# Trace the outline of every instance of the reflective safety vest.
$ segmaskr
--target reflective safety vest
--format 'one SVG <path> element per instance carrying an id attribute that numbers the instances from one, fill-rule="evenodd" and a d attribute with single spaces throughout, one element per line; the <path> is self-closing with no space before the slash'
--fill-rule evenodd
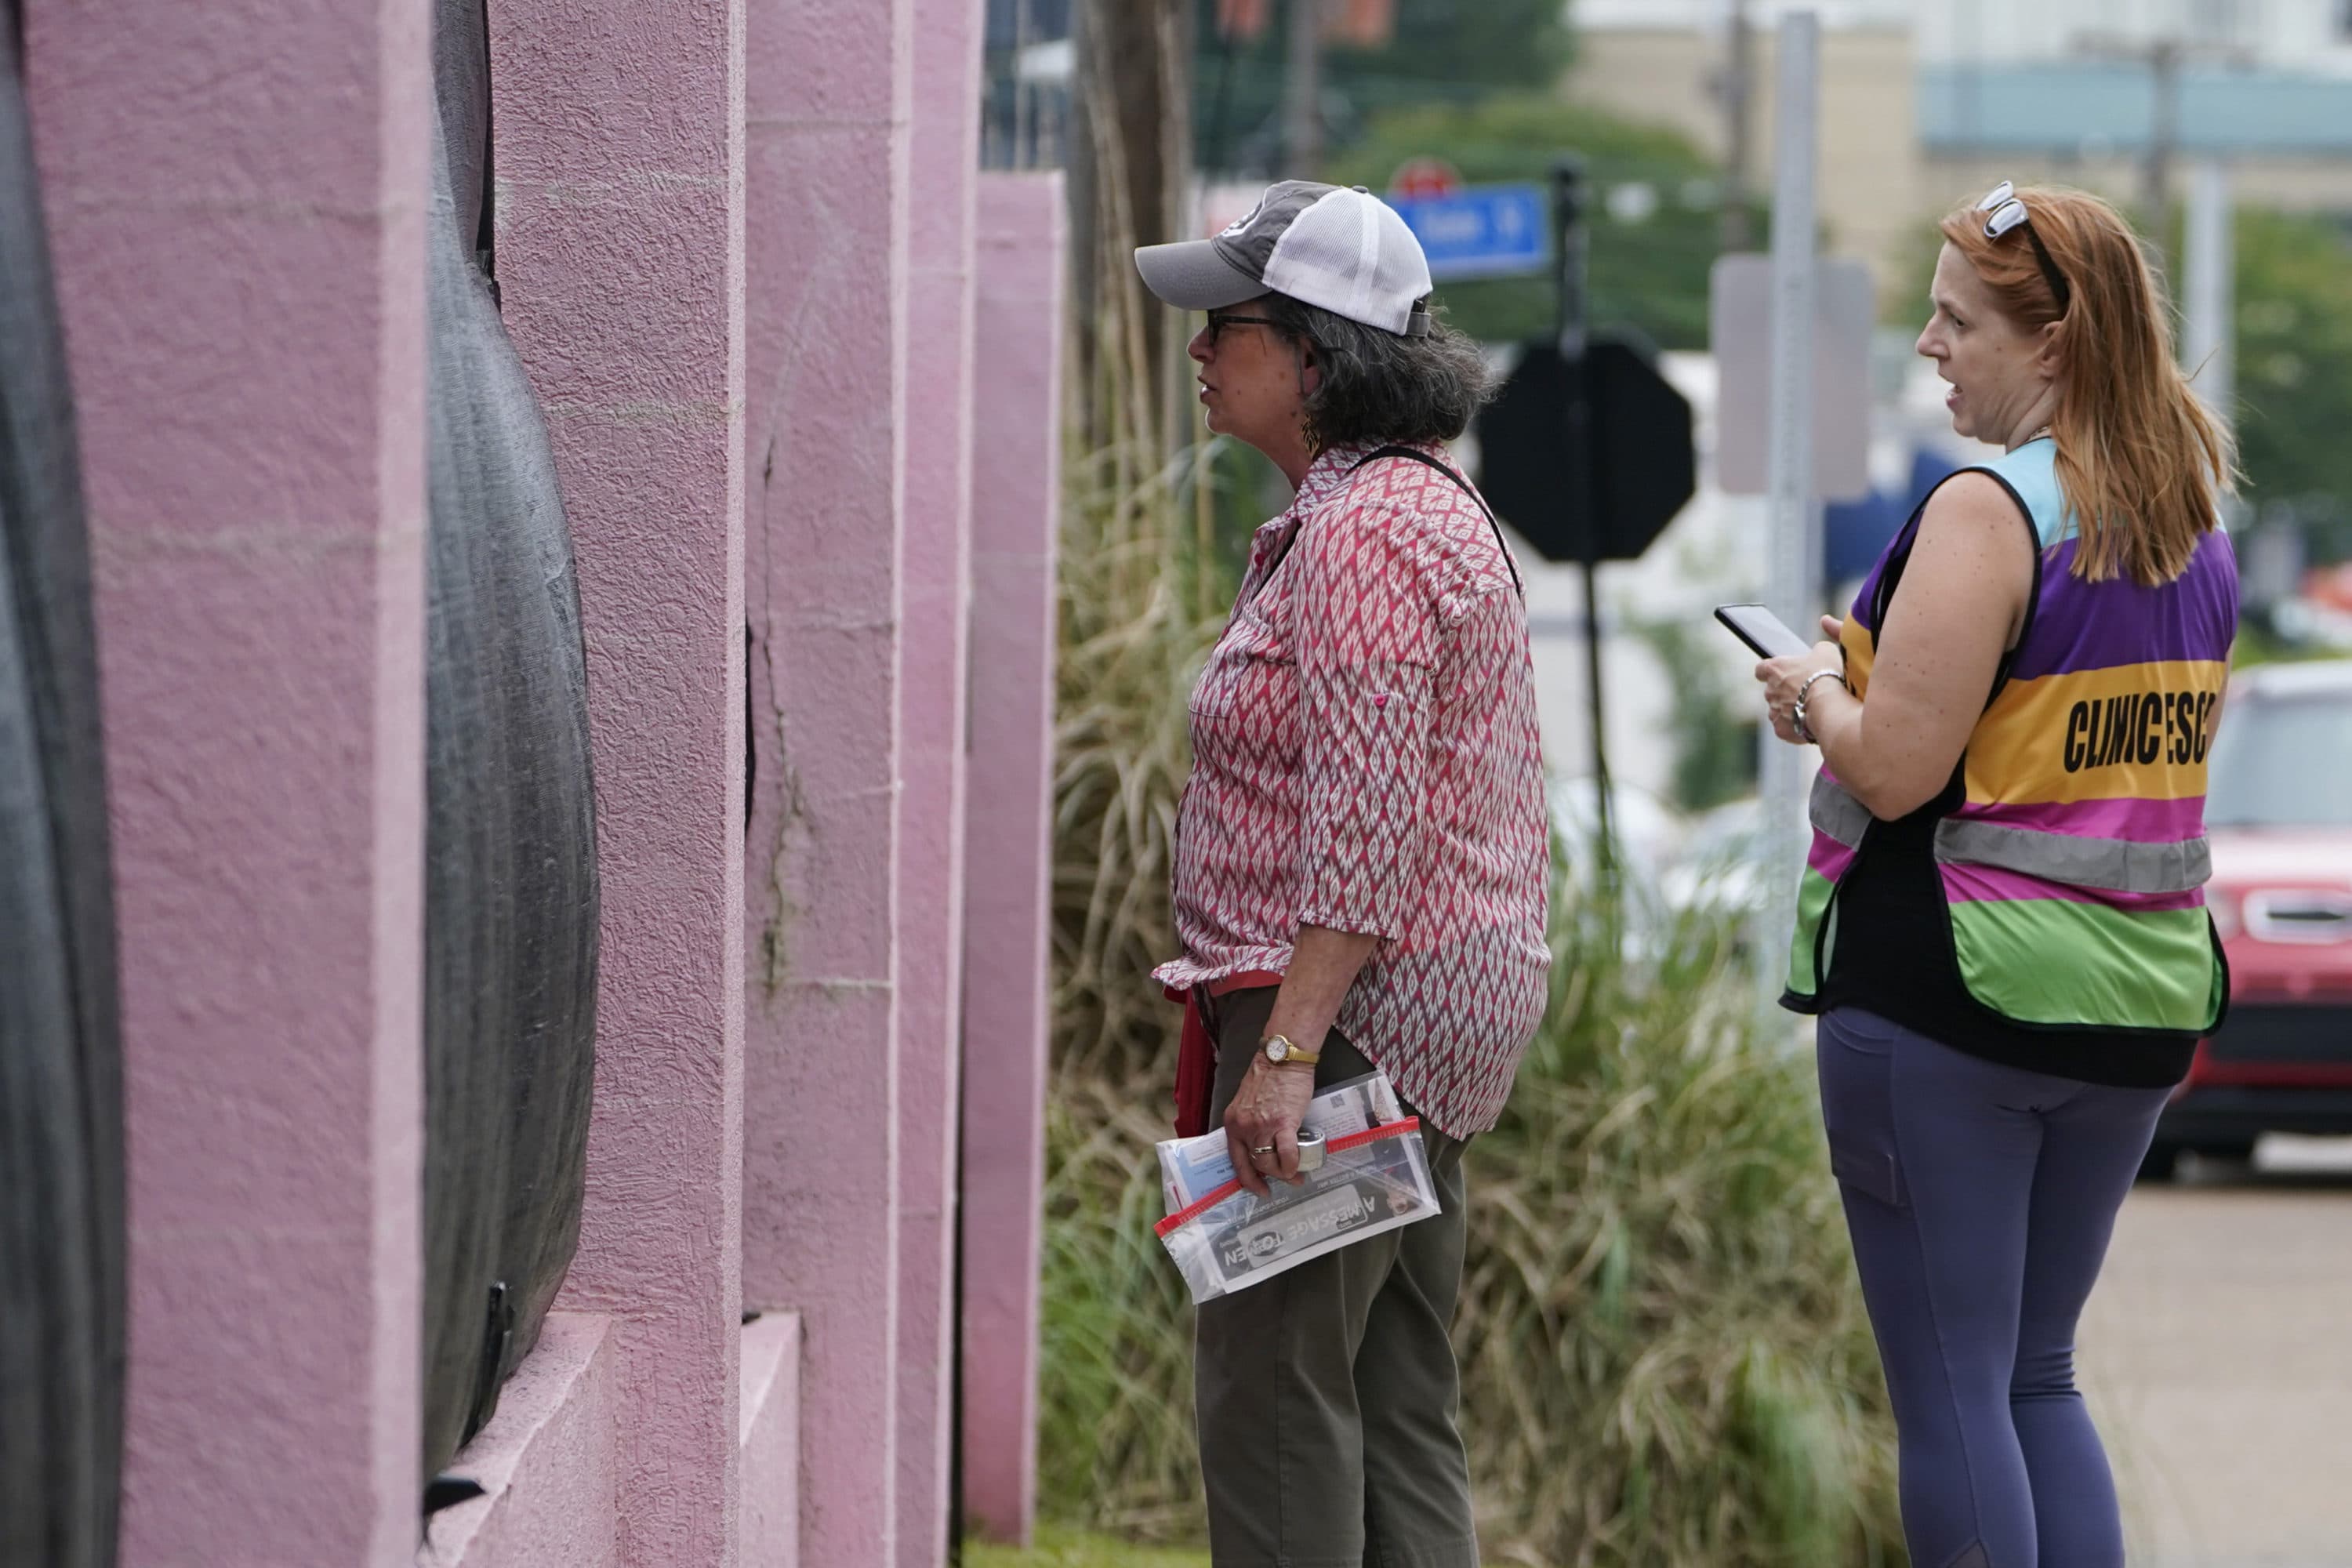
<path id="1" fill-rule="evenodd" d="M 2155 589 L 2123 577 L 2093 584 L 2071 572 L 2079 540 L 2055 475 L 2055 444 L 2042 438 L 1977 469 L 2000 481 L 2034 528 L 2040 547 L 2026 626 L 1962 754 L 1963 800 L 1934 823 L 1933 847 L 1956 963 L 1967 992 L 2005 1021 L 2042 1027 L 2207 1032 L 2226 1005 L 2227 971 L 2203 903 L 2210 860 L 2203 826 L 2208 748 L 2234 637 L 2238 597 L 2234 552 L 2221 529 L 2203 535 L 2185 573 Z M 1838 886 L 1881 824 L 1823 768 L 1811 795 L 1812 844 L 1801 883 L 1786 1003 L 1811 1012 L 1834 951 Z M 1848 682 L 1865 700 L 1877 635 L 1925 514 L 1924 500 L 1865 580 L 1843 626 Z"/>

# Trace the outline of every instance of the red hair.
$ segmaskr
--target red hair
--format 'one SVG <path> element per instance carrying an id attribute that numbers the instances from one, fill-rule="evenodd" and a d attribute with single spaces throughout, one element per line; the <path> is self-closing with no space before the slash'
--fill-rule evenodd
<path id="1" fill-rule="evenodd" d="M 2197 399 L 2174 358 L 2168 305 L 2134 232 L 2112 205 L 2093 195 L 2060 186 L 2019 189 L 2033 236 L 2012 229 L 1998 238 L 1986 237 L 1983 213 L 1969 206 L 1942 219 L 1939 230 L 1986 283 L 2000 312 L 2030 332 L 2057 321 L 2058 400 L 2052 424 L 2059 483 L 2081 533 L 2073 571 L 2093 583 L 2125 574 L 2147 586 L 2169 582 L 2187 568 L 2200 537 L 2216 526 L 2219 497 L 2238 477 L 2231 436 Z M 2037 237 L 2070 291 L 2063 313 L 2032 245 Z"/>

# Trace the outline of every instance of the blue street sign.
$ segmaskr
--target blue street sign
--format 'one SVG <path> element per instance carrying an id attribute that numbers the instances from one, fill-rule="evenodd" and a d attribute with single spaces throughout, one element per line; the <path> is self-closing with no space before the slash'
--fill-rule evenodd
<path id="1" fill-rule="evenodd" d="M 1467 186 L 1446 196 L 1393 197 L 1390 201 L 1422 243 L 1433 281 L 1538 274 L 1548 269 L 1551 258 L 1549 205 L 1545 188 L 1534 183 Z"/>

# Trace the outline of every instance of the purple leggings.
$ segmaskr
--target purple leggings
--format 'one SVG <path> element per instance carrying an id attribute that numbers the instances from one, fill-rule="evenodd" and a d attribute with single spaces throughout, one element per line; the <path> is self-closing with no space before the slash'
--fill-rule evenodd
<path id="1" fill-rule="evenodd" d="M 1836 1007 L 1819 1021 L 1819 1071 L 1829 1144 L 1899 1432 L 1901 1510 L 1914 1568 L 2122 1568 L 2125 1558 L 2119 1511 L 2106 1457 L 2073 1378 L 2074 1331 L 2168 1089 L 2105 1087 L 2007 1067 L 1964 1054 L 1865 1011 Z"/>

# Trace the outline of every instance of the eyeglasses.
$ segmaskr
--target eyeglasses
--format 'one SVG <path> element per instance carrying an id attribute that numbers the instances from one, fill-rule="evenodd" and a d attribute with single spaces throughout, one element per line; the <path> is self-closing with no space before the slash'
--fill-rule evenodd
<path id="1" fill-rule="evenodd" d="M 1278 331 L 1283 330 L 1283 323 L 1268 317 L 1216 312 L 1213 311 L 1206 316 L 1206 329 L 1210 352 L 1214 353 L 1217 348 L 1222 331 L 1227 327 L 1242 325 L 1263 325 Z"/>
<path id="2" fill-rule="evenodd" d="M 2035 254 L 2040 268 L 2054 297 L 2062 318 L 2069 311 L 2072 290 L 2031 223 L 2031 216 L 2024 200 L 2015 195 L 2012 182 L 2004 180 L 1977 205 L 1976 211 L 1987 214 L 1983 229 L 1986 238 L 1996 240 L 2013 230 L 2022 227 Z"/>

